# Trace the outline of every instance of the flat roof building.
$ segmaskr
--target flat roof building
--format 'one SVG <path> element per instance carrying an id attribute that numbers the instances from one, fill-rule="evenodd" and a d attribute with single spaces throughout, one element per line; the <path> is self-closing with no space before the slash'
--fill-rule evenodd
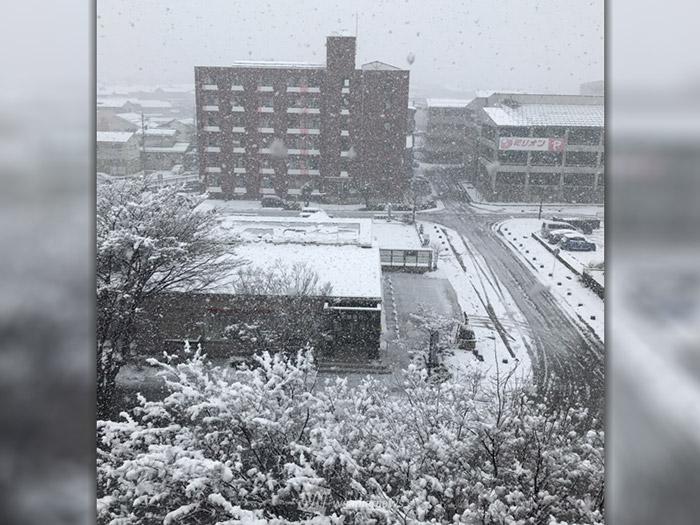
<path id="1" fill-rule="evenodd" d="M 601 203 L 604 198 L 604 115 L 603 96 L 517 94 L 513 93 L 493 93 L 481 100 L 476 110 L 475 133 L 472 144 L 474 184 L 485 200 L 495 202 L 540 202 Z"/>
<path id="2" fill-rule="evenodd" d="M 460 164 L 464 163 L 465 145 L 465 129 L 467 121 L 467 108 L 471 100 L 461 99 L 444 99 L 428 98 L 425 105 L 426 127 L 422 151 L 426 161 L 437 164 Z"/>
<path id="3" fill-rule="evenodd" d="M 400 191 L 407 179 L 405 165 L 409 72 L 378 61 L 355 68 L 355 37 L 330 36 L 326 40 L 326 64 L 242 61 L 223 67 L 195 67 L 198 151 L 200 175 L 210 192 L 225 198 L 240 196 L 256 199 L 266 194 L 275 194 L 283 198 L 299 196 L 304 185 L 310 185 L 319 193 L 335 201 L 360 200 L 359 191 L 368 184 L 377 194 L 393 195 Z"/>

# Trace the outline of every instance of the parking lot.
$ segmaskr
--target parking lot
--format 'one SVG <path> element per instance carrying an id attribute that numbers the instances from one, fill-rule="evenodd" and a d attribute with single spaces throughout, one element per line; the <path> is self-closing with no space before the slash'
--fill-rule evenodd
<path id="1" fill-rule="evenodd" d="M 411 314 L 416 314 L 422 309 L 433 314 L 459 319 L 461 313 L 455 292 L 447 279 L 437 279 L 421 274 L 393 272 L 385 272 L 382 277 L 386 323 L 384 335 L 387 346 L 387 360 L 394 371 L 404 368 L 409 364 L 413 351 L 426 351 L 428 343 L 428 335 L 417 327 L 415 322 L 411 320 Z"/>

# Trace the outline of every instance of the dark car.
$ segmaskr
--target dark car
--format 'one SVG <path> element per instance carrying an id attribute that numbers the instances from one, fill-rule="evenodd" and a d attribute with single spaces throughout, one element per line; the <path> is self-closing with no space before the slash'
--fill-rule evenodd
<path id="1" fill-rule="evenodd" d="M 301 203 L 296 201 L 285 201 L 283 204 L 284 209 L 289 210 L 301 210 L 302 208 Z"/>
<path id="2" fill-rule="evenodd" d="M 586 239 L 585 237 L 576 235 L 564 235 L 559 243 L 559 247 L 564 250 L 569 251 L 596 251 L 596 244 Z"/>
<path id="3" fill-rule="evenodd" d="M 260 202 L 262 207 L 281 208 L 285 208 L 285 201 L 277 196 L 269 195 L 261 198 Z"/>

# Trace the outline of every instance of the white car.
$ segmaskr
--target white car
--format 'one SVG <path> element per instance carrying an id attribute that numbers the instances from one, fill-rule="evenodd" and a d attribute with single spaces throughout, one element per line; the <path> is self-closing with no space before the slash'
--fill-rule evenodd
<path id="1" fill-rule="evenodd" d="M 575 229 L 574 230 L 566 229 L 560 229 L 556 230 L 549 230 L 547 237 L 547 242 L 550 244 L 556 244 L 566 235 L 572 234 L 575 235 L 580 235 L 579 231 Z"/>
<path id="2" fill-rule="evenodd" d="M 547 239 L 552 231 L 557 230 L 571 230 L 576 231 L 575 227 L 567 223 L 547 220 L 544 220 L 542 224 L 540 232 L 541 237 Z"/>
<path id="3" fill-rule="evenodd" d="M 326 214 L 322 209 L 313 207 L 303 207 L 299 217 L 307 218 L 319 213 L 325 215 L 323 216 L 333 217 L 331 216 Z"/>

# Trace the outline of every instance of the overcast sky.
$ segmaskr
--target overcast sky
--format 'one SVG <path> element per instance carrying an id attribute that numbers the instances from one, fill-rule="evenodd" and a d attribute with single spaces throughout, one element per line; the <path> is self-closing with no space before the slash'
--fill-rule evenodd
<path id="1" fill-rule="evenodd" d="M 359 26 L 357 66 L 375 59 L 411 70 L 411 84 L 422 89 L 438 86 L 468 94 L 475 89 L 519 89 L 533 92 L 578 93 L 580 83 L 604 78 L 604 0 L 276 0 L 209 0 L 196 2 L 191 0 L 97 0 L 97 82 L 112 84 L 160 84 L 193 82 L 194 65 L 223 65 L 236 60 L 279 60 L 325 62 L 325 36 L 342 29 L 354 35 L 356 12 Z M 406 60 L 410 52 L 416 57 L 412 65 Z"/>

